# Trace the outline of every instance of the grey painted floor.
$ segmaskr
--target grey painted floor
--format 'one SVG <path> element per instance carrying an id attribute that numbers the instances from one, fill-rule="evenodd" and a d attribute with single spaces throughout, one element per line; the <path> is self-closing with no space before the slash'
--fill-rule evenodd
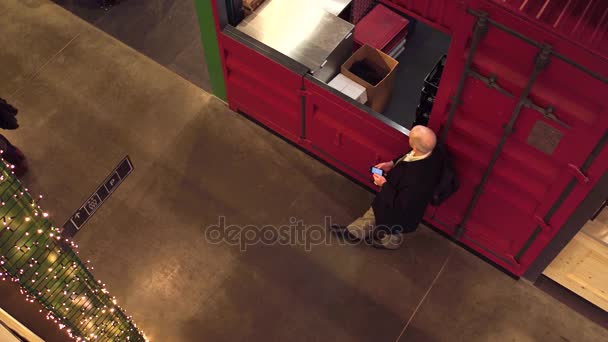
<path id="1" fill-rule="evenodd" d="M 173 71 L 206 91 L 210 91 L 210 86 L 196 13 L 193 0 L 122 0 L 118 5 L 105 9 L 99 6 L 100 0 L 52 0 L 93 25 Z"/>
<path id="2" fill-rule="evenodd" d="M 386 252 L 360 246 L 338 246 L 336 242 L 307 248 L 301 244 L 258 244 L 243 251 L 237 246 L 205 239 L 223 216 L 227 225 L 287 225 L 293 217 L 307 225 L 322 225 L 328 216 L 335 222 L 348 222 L 364 211 L 372 198 L 366 191 L 237 114 L 193 84 L 46 0 L 0 0 L 0 69 L 0 95 L 19 108 L 21 128 L 6 135 L 28 155 L 32 172 L 23 179 L 33 192 L 46 194 L 45 206 L 59 225 L 65 221 L 123 156 L 129 154 L 137 168 L 76 237 L 83 259 L 90 259 L 96 268 L 94 272 L 153 341 L 558 341 L 608 341 L 608 332 L 526 283 L 512 279 L 423 226 L 398 251 Z"/>

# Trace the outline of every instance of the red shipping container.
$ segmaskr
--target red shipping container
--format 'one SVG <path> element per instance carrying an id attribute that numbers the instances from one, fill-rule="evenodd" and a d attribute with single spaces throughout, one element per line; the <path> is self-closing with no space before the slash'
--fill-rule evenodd
<path id="1" fill-rule="evenodd" d="M 608 16 L 608 2 L 604 0 L 561 0 L 543 1 L 505 0 L 492 0 L 492 1 L 512 10 L 515 14 L 520 14 L 530 19 L 535 21 L 558 34 L 568 37 L 575 43 L 579 44 L 605 57 L 608 57 Z"/>
<path id="2" fill-rule="evenodd" d="M 459 19 L 461 18 L 459 8 L 462 7 L 463 1 L 447 0 L 381 0 L 382 3 L 400 13 L 402 13 L 444 32 L 450 34 L 452 33 Z"/>
<path id="3" fill-rule="evenodd" d="M 452 42 L 429 124 L 437 133 L 447 127 L 446 142 L 461 182 L 460 190 L 439 207 L 429 207 L 425 220 L 448 234 L 458 236 L 461 242 L 517 276 L 522 276 L 548 244 L 568 223 L 571 216 L 608 170 L 608 113 L 606 105 L 608 62 L 606 52 L 608 7 L 605 0 L 468 0 L 464 2 L 448 0 L 380 0 L 389 7 L 450 34 Z M 227 28 L 219 35 L 229 103 L 232 109 L 241 111 L 362 183 L 369 184 L 368 166 L 396 155 L 407 149 L 406 131 L 385 117 L 368 111 L 361 105 L 345 101 L 346 96 L 333 91 L 281 57 L 273 56 Z M 386 37 L 375 31 L 365 30 L 357 33 L 370 33 L 370 45 Z"/>
<path id="4" fill-rule="evenodd" d="M 358 46 L 369 45 L 377 49 L 387 53 L 406 37 L 409 21 L 405 18 L 382 5 L 377 5 L 355 26 L 354 41 Z"/>

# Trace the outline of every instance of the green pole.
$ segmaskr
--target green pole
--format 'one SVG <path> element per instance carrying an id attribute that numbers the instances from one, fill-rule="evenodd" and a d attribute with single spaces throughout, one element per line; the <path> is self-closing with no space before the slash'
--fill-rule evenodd
<path id="1" fill-rule="evenodd" d="M 207 67 L 213 94 L 226 102 L 226 92 L 218 42 L 214 16 L 213 13 L 212 0 L 194 0 L 195 6 L 197 13 Z"/>

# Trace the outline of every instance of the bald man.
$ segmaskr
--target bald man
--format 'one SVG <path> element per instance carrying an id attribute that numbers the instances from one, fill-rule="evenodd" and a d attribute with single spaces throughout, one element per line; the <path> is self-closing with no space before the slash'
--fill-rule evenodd
<path id="1" fill-rule="evenodd" d="M 403 234 L 415 231 L 422 219 L 426 208 L 430 201 L 441 176 L 444 154 L 440 149 L 434 150 L 438 142 L 433 131 L 425 126 L 416 126 L 410 131 L 409 140 L 411 151 L 395 160 L 381 163 L 375 166 L 384 171 L 385 176 L 373 174 L 374 184 L 381 188 L 373 201 L 370 209 L 362 216 L 347 226 L 332 226 L 333 230 L 339 234 L 360 240 L 367 240 L 372 242 L 375 248 L 397 249 L 403 244 Z"/>

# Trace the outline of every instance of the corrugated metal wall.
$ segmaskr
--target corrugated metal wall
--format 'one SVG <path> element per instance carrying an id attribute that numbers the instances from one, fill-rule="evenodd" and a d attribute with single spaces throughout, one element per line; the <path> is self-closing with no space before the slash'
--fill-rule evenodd
<path id="1" fill-rule="evenodd" d="M 583 45 L 607 58 L 608 58 L 608 1 L 604 0 L 491 0 L 505 6 L 516 12 L 520 13 L 530 19 L 541 22 L 544 26 Z"/>

